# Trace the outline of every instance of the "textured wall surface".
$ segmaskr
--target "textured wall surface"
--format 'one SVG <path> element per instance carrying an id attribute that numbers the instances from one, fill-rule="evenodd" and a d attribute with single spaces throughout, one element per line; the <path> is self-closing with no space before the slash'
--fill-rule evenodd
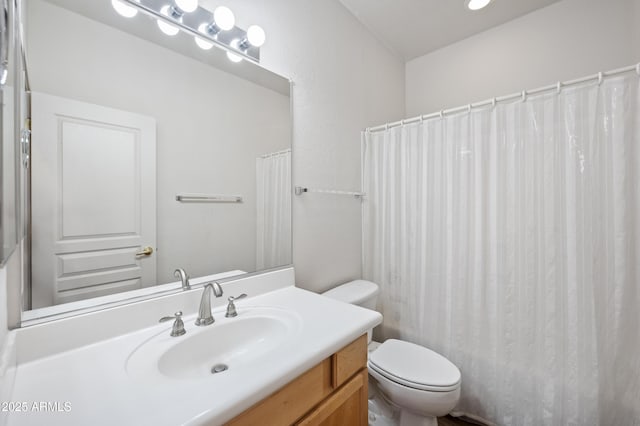
<path id="1" fill-rule="evenodd" d="M 634 3 L 640 8 L 639 0 L 564 0 L 557 3 L 409 62 L 406 67 L 406 108 L 408 117 L 424 114 L 504 95 L 548 85 L 560 80 L 568 80 L 629 65 L 640 61 L 640 52 L 637 44 L 634 52 L 634 40 L 638 19 L 634 19 Z"/>
<path id="2" fill-rule="evenodd" d="M 392 54 L 378 41 L 336 0 L 324 1 L 276 0 L 266 2 L 257 2 L 249 0 L 231 0 L 226 4 L 236 12 L 238 25 L 245 28 L 252 23 L 258 23 L 265 28 L 268 39 L 261 54 L 263 66 L 292 78 L 295 84 L 293 91 L 294 137 L 293 148 L 293 184 L 308 187 L 353 190 L 360 190 L 360 131 L 366 127 L 402 118 L 404 114 L 404 62 Z M 338 283 L 359 277 L 361 273 L 361 211 L 359 202 L 353 198 L 314 194 L 294 198 L 293 209 L 294 261 L 298 286 L 320 292 Z"/>

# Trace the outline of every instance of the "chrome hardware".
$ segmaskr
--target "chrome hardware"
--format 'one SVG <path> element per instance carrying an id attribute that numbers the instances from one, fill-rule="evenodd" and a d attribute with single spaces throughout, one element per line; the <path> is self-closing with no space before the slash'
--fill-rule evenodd
<path id="1" fill-rule="evenodd" d="M 220 297 L 224 294 L 220 286 L 216 281 L 211 283 L 207 284 L 204 288 L 200 304 L 198 317 L 195 322 L 195 325 L 200 326 L 205 326 L 214 323 L 214 319 L 211 310 L 211 293 L 213 293 L 216 297 Z"/>
<path id="2" fill-rule="evenodd" d="M 23 128 L 21 131 L 21 136 L 20 140 L 23 168 L 28 169 L 29 168 L 30 156 L 30 152 L 31 132 L 29 129 Z"/>
<path id="3" fill-rule="evenodd" d="M 184 269 L 180 268 L 179 268 L 174 271 L 174 275 L 175 277 L 180 279 L 182 284 L 182 289 L 185 290 L 190 290 L 191 288 L 189 281 L 189 277 L 186 273 Z"/>
<path id="4" fill-rule="evenodd" d="M 239 195 L 217 195 L 195 194 L 180 194 L 175 197 L 176 201 L 181 202 L 200 202 L 204 203 L 208 202 L 215 203 L 243 203 L 243 197 Z"/>
<path id="5" fill-rule="evenodd" d="M 137 257 L 144 256 L 150 256 L 153 252 L 153 248 L 149 246 L 145 247 L 144 247 L 142 251 L 135 254 Z"/>
<path id="6" fill-rule="evenodd" d="M 239 300 L 244 298 L 248 295 L 243 293 L 239 296 L 235 297 L 232 296 L 228 298 L 228 302 L 227 311 L 225 317 L 234 317 L 238 315 L 237 312 L 234 302 L 235 300 Z"/>
<path id="7" fill-rule="evenodd" d="M 319 193 L 337 195 L 343 195 L 352 196 L 358 199 L 362 199 L 366 194 L 362 192 L 347 191 L 328 189 L 316 189 L 298 186 L 294 187 L 294 193 L 299 196 L 305 193 Z"/>
<path id="8" fill-rule="evenodd" d="M 162 317 L 159 321 L 160 323 L 172 320 L 175 320 L 173 324 L 172 330 L 170 334 L 171 337 L 177 337 L 185 334 L 186 332 L 182 318 L 182 311 L 178 311 L 172 316 Z"/>

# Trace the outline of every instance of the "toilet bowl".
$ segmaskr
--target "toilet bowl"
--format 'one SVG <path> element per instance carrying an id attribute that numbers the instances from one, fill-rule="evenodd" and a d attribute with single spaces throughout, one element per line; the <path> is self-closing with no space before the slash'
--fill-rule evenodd
<path id="1" fill-rule="evenodd" d="M 390 339 L 380 344 L 370 340 L 368 363 L 370 388 L 375 387 L 382 395 L 383 402 L 393 405 L 399 412 L 399 426 L 437 426 L 437 417 L 448 414 L 456 405 L 460 396 L 461 375 L 459 369 L 445 357 L 423 346 L 396 339 Z M 322 294 L 335 299 L 374 310 L 379 288 L 375 283 L 363 280 L 357 280 L 339 286 Z M 370 419 L 376 417 L 370 412 Z"/>

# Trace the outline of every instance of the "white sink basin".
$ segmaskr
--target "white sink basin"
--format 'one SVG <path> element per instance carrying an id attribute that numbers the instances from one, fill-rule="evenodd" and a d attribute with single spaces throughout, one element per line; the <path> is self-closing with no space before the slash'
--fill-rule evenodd
<path id="1" fill-rule="evenodd" d="M 239 307 L 240 314 L 234 318 L 225 318 L 223 313 L 214 313 L 217 321 L 210 326 L 198 327 L 194 325 L 195 317 L 188 317 L 184 319 L 187 334 L 177 337 L 169 337 L 170 326 L 152 337 L 136 348 L 127 361 L 127 372 L 132 377 L 152 379 L 162 377 L 179 380 L 192 380 L 209 379 L 219 374 L 227 374 L 259 359 L 266 354 L 276 349 L 299 332 L 301 325 L 298 315 L 282 309 L 257 307 Z"/>

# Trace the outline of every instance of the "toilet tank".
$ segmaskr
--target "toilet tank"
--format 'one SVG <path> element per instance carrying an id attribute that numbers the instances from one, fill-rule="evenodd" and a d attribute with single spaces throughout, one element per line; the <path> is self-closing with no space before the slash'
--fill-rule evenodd
<path id="1" fill-rule="evenodd" d="M 338 286 L 323 293 L 323 295 L 337 300 L 356 305 L 372 310 L 376 310 L 377 299 L 379 292 L 379 286 L 372 282 L 364 280 L 354 280 Z"/>

